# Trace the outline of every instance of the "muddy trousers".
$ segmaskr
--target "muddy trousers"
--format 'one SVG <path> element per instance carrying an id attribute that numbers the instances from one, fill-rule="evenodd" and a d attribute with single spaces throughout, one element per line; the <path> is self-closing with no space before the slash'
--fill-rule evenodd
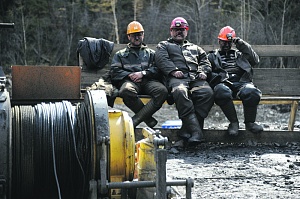
<path id="1" fill-rule="evenodd" d="M 188 139 L 188 142 L 201 142 L 203 139 L 203 131 L 202 133 L 204 122 L 204 118 L 206 118 L 210 110 L 213 105 L 214 100 L 213 99 L 213 94 L 212 90 L 206 81 L 197 81 L 188 83 L 178 80 L 177 84 L 174 84 L 172 90 L 172 94 L 176 107 L 178 111 L 178 116 L 182 121 L 183 125 L 181 129 L 178 134 L 180 137 Z"/>
<path id="2" fill-rule="evenodd" d="M 158 110 L 159 110 L 166 99 L 168 94 L 166 87 L 158 81 L 144 81 L 141 83 L 135 83 L 127 81 L 120 87 L 119 94 L 123 99 L 124 104 L 136 114 L 132 117 L 134 128 L 139 124 L 144 121 L 151 128 L 155 126 L 158 122 L 151 116 Z M 146 94 L 151 96 L 151 100 L 145 105 L 138 96 L 138 94 Z"/>

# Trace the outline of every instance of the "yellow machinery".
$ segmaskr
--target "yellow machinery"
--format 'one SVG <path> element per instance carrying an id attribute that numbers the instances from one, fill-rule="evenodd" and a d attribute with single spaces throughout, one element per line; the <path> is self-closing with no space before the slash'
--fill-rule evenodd
<path id="1" fill-rule="evenodd" d="M 61 198 L 103 199 L 146 198 L 141 190 L 151 189 L 150 197 L 160 199 L 167 198 L 166 186 L 186 186 L 186 198 L 191 198 L 191 188 L 193 184 L 192 179 L 172 181 L 166 181 L 166 151 L 164 147 L 167 142 L 166 138 L 161 137 L 159 133 L 149 128 L 145 128 L 143 132 L 145 139 L 136 144 L 132 121 L 127 112 L 108 108 L 105 92 L 101 90 L 87 91 L 83 95 L 80 91 L 80 67 L 74 66 L 12 66 L 12 99 L 5 86 L 6 79 L 2 71 L 0 86 L 0 199 L 24 199 L 40 198 L 44 199 Z M 138 177 L 134 179 L 135 171 Z"/>

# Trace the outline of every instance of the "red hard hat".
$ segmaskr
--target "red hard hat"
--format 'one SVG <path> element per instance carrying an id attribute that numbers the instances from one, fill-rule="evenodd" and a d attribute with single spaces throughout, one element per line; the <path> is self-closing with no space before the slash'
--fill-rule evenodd
<path id="1" fill-rule="evenodd" d="M 170 29 L 177 28 L 185 28 L 187 31 L 189 28 L 189 26 L 187 22 L 184 18 L 180 17 L 177 17 L 173 19 L 170 26 Z"/>
<path id="2" fill-rule="evenodd" d="M 219 39 L 225 41 L 229 41 L 236 37 L 236 35 L 235 31 L 232 27 L 228 26 L 226 26 L 222 28 L 219 33 L 218 38 Z"/>

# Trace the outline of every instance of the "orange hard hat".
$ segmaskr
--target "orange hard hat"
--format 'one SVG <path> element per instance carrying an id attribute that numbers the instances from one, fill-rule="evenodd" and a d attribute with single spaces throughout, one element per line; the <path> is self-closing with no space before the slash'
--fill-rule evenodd
<path id="1" fill-rule="evenodd" d="M 226 26 L 222 28 L 219 33 L 218 38 L 219 39 L 225 41 L 231 41 L 234 37 L 235 39 L 236 35 L 235 31 L 232 27 L 228 26 Z"/>
<path id="2" fill-rule="evenodd" d="M 136 21 L 132 21 L 132 22 L 128 24 L 127 29 L 127 34 L 137 33 L 138 32 L 142 32 L 144 31 L 143 27 L 140 23 Z"/>

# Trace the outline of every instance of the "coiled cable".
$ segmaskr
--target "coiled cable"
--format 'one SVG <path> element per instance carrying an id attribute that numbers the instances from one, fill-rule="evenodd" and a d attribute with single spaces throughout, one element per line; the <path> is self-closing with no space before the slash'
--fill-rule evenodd
<path id="1" fill-rule="evenodd" d="M 31 198 L 64 198 L 81 199 L 86 198 L 89 191 L 88 183 L 91 178 L 91 174 L 90 169 L 91 165 L 91 127 L 89 109 L 85 103 L 79 103 L 74 106 L 67 101 L 52 103 L 43 103 L 32 106 L 16 106 L 12 107 L 12 140 L 13 155 L 12 178 L 12 198 L 20 198 L 24 199 Z"/>

